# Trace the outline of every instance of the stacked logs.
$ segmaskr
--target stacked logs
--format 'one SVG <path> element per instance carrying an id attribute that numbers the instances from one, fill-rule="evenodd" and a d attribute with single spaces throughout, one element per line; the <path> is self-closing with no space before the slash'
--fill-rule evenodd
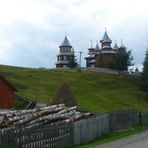
<path id="1" fill-rule="evenodd" d="M 26 110 L 16 111 L 17 110 L 12 111 L 8 111 L 6 112 L 0 113 L 0 128 L 7 128 L 26 127 L 33 127 L 33 126 L 46 124 L 55 125 L 72 122 L 74 122 L 81 119 L 86 118 L 92 115 L 92 114 L 87 112 L 84 113 L 77 110 L 77 106 L 69 107 L 65 107 L 65 105 L 63 104 L 57 104 L 59 105 L 54 105 L 41 108 L 38 108 Z"/>

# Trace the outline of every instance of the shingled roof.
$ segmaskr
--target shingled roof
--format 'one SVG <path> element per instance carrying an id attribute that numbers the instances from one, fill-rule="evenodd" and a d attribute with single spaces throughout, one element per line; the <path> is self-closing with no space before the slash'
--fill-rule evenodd
<path id="1" fill-rule="evenodd" d="M 100 50 L 100 48 L 98 44 L 98 43 L 97 41 L 95 49 L 98 50 Z"/>
<path id="2" fill-rule="evenodd" d="M 60 47 L 65 46 L 67 46 L 72 47 L 72 46 L 69 41 L 66 35 L 61 45 L 60 46 Z"/>
<path id="3" fill-rule="evenodd" d="M 115 40 L 114 49 L 118 49 L 118 45 L 117 44 Z"/>
<path id="4" fill-rule="evenodd" d="M 108 35 L 106 29 L 105 32 L 101 41 L 99 42 L 111 42 L 111 40 Z"/>

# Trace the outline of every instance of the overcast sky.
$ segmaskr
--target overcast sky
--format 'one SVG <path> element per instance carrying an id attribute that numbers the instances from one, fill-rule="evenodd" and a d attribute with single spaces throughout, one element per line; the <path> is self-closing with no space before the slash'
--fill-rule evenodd
<path id="1" fill-rule="evenodd" d="M 56 57 L 59 51 L 58 47 L 64 39 L 65 32 L 66 32 L 70 42 L 73 45 L 77 55 L 78 55 L 78 51 L 84 51 L 82 56 L 83 60 L 83 66 L 85 66 L 85 62 L 84 58 L 87 54 L 88 50 L 87 50 L 90 45 L 90 40 L 93 40 L 94 47 L 96 43 L 96 40 L 100 41 L 104 33 L 104 29 L 106 26 L 109 37 L 113 40 L 112 46 L 114 45 L 114 41 L 117 40 L 117 44 L 120 45 L 121 44 L 120 40 L 122 39 L 125 46 L 130 50 L 132 50 L 132 54 L 134 57 L 134 64 L 139 65 L 143 62 L 146 49 L 148 46 L 148 0 L 0 0 L 0 64 L 21 66 L 30 67 L 44 67 L 51 68 L 55 67 Z"/>

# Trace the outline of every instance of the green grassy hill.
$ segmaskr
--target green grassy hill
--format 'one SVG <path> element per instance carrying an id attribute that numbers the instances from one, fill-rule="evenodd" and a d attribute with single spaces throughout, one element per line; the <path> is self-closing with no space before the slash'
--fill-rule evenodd
<path id="1" fill-rule="evenodd" d="M 143 92 L 139 91 L 134 81 L 126 77 L 99 73 L 91 72 L 79 72 L 67 70 L 56 70 L 42 69 L 24 68 L 0 65 L 0 73 L 4 75 L 19 91 L 19 94 L 29 98 L 37 99 L 38 101 L 48 103 L 52 98 L 55 92 L 61 83 L 64 82 L 68 83 L 72 91 L 75 95 L 77 99 L 80 108 L 81 108 L 93 111 L 106 111 L 118 109 L 132 108 L 136 108 L 142 110 L 148 109 L 148 100 L 144 99 L 145 94 Z"/>

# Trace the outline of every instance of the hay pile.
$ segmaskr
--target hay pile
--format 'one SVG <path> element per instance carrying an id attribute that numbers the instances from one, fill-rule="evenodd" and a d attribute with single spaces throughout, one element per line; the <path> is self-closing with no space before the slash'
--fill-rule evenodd
<path id="1" fill-rule="evenodd" d="M 59 88 L 56 93 L 54 97 L 53 98 L 52 104 L 54 105 L 55 104 L 66 104 L 64 105 L 68 107 L 77 106 L 77 102 L 75 97 L 73 93 L 72 93 L 70 89 L 66 83 L 63 83 Z"/>

